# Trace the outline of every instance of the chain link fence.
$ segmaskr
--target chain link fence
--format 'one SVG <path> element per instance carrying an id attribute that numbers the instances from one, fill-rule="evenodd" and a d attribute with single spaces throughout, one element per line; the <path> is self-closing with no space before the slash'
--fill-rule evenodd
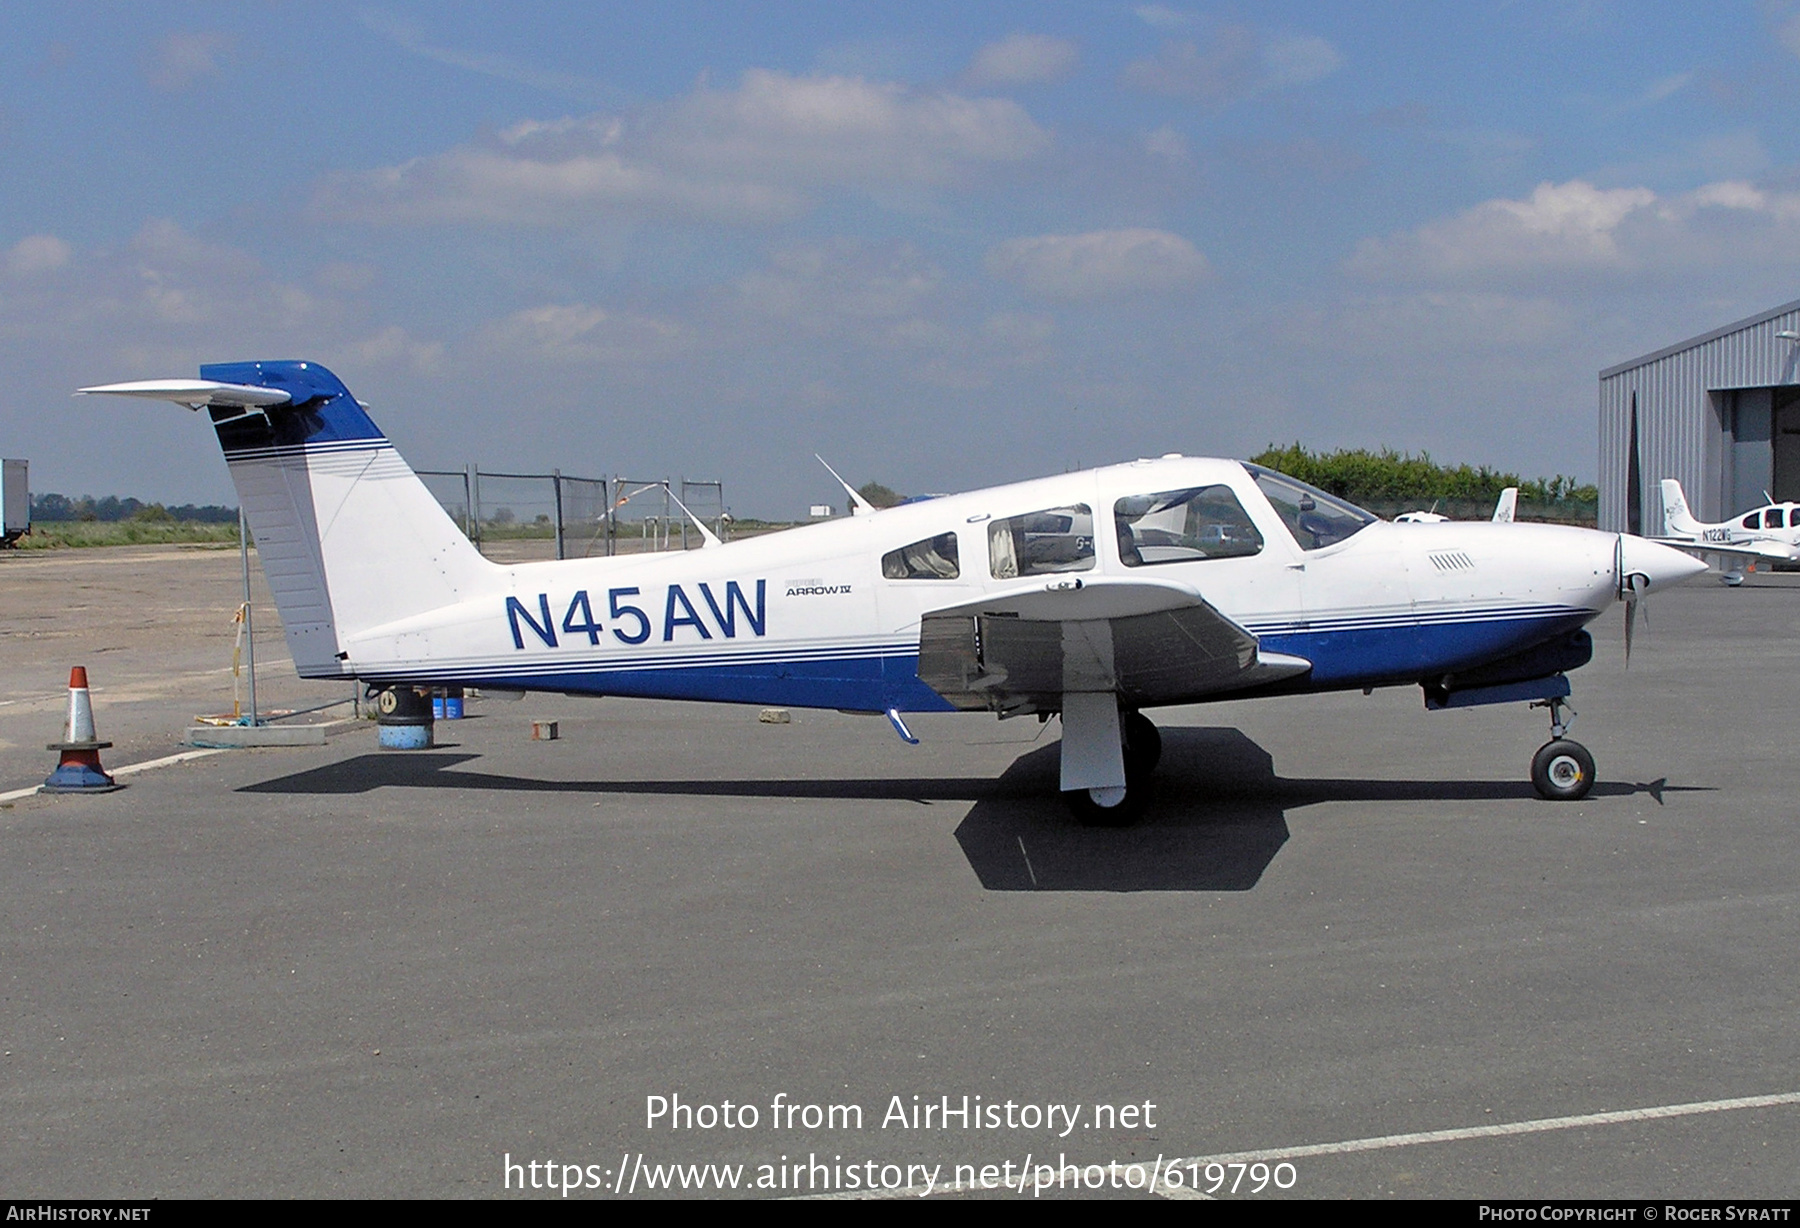
<path id="1" fill-rule="evenodd" d="M 473 465 L 461 471 L 417 470 L 418 476 L 474 544 L 485 552 L 498 543 L 538 539 L 553 541 L 556 559 L 696 548 L 703 540 L 681 508 L 685 505 L 722 540 L 728 540 L 731 518 L 725 506 L 722 481 L 586 477 L 564 475 L 558 470 L 540 474 L 490 472 Z"/>

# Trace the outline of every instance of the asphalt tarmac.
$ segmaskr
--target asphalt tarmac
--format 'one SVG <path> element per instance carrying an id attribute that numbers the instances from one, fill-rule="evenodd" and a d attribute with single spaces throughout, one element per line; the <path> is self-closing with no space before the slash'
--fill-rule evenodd
<path id="1" fill-rule="evenodd" d="M 963 1182 L 965 1196 L 1142 1196 L 1152 1169 L 1168 1195 L 1214 1184 L 1204 1159 L 1249 1153 L 1212 1193 L 1236 1197 L 1791 1198 L 1800 1192 L 1800 726 L 1793 697 L 1800 654 L 1800 585 L 1758 576 L 1736 591 L 1704 583 L 1654 597 L 1625 670 L 1618 608 L 1596 625 L 1597 659 L 1574 676 L 1575 736 L 1594 751 L 1601 782 L 1583 803 L 1540 802 L 1526 779 L 1548 719 L 1524 704 L 1427 714 L 1415 689 L 1164 710 L 1160 796 L 1141 825 L 1123 832 L 1075 827 L 1055 797 L 1057 725 L 966 716 L 918 720 L 923 746 L 902 745 L 882 719 L 796 710 L 790 724 L 761 724 L 752 708 L 553 697 L 471 701 L 469 720 L 439 723 L 434 751 L 380 752 L 367 724 L 346 724 L 325 748 L 226 752 L 139 773 L 110 796 L 20 798 L 0 805 L 0 1178 L 6 1197 L 469 1196 L 583 1197 L 796 1193 Z M 0 792 L 33 784 L 52 768 L 68 665 L 88 666 L 109 768 L 173 754 L 191 715 L 228 708 L 236 552 L 139 550 L 0 559 Z M 344 688 L 294 681 L 264 607 L 265 695 L 289 707 L 343 698 Z M 537 718 L 560 720 L 560 741 L 530 741 Z"/>

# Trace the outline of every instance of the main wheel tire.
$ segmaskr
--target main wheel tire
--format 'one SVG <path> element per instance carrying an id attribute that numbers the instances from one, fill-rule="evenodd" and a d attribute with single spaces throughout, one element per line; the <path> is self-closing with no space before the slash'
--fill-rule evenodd
<path id="1" fill-rule="evenodd" d="M 1141 816 L 1149 800 L 1150 786 L 1147 779 L 1131 778 L 1124 789 L 1082 789 L 1063 792 L 1063 799 L 1077 821 L 1086 826 L 1121 827 L 1130 825 Z"/>
<path id="2" fill-rule="evenodd" d="M 1548 742 L 1535 753 L 1531 768 L 1532 783 L 1541 796 L 1549 801 L 1576 801 L 1587 794 L 1595 781 L 1595 765 L 1591 753 L 1579 743 L 1565 738 Z"/>
<path id="3" fill-rule="evenodd" d="M 1152 721 L 1136 710 L 1123 714 L 1122 721 L 1127 775 L 1148 777 L 1158 765 L 1162 749 L 1160 731 Z"/>

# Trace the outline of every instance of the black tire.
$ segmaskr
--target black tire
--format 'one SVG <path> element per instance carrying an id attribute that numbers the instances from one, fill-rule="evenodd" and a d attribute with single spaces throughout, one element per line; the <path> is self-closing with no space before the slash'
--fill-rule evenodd
<path id="1" fill-rule="evenodd" d="M 1157 726 L 1148 718 L 1135 710 L 1123 714 L 1122 721 L 1127 777 L 1148 777 L 1157 768 L 1162 750 L 1162 740 Z"/>
<path id="2" fill-rule="evenodd" d="M 1103 805 L 1092 796 L 1099 790 L 1075 790 L 1062 793 L 1065 803 L 1076 820 L 1085 826 L 1108 827 L 1123 827 L 1134 823 L 1142 814 L 1148 803 L 1151 789 L 1148 778 L 1129 778 L 1122 799 L 1112 806 Z"/>
<path id="3" fill-rule="evenodd" d="M 1540 795 L 1547 800 L 1560 801 L 1578 800 L 1587 794 L 1595 781 L 1595 765 L 1592 755 L 1584 746 L 1571 740 L 1559 739 L 1547 743 L 1536 752 L 1531 765 L 1532 783 Z"/>

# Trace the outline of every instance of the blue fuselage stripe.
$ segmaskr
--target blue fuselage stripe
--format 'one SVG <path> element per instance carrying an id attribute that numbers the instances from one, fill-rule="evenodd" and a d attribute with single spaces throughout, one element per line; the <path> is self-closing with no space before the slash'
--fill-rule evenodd
<path id="1" fill-rule="evenodd" d="M 835 656 L 801 655 L 643 667 L 574 664 L 564 670 L 543 664 L 512 672 L 503 664 L 410 671 L 390 680 L 420 683 L 474 683 L 482 686 L 630 697 L 680 699 L 874 711 L 893 708 L 906 712 L 950 711 L 952 706 L 918 679 L 916 651 L 875 652 L 865 649 Z M 1297 630 L 1263 633 L 1261 643 L 1267 650 L 1301 657 L 1314 663 L 1301 691 L 1416 682 L 1504 657 L 1580 629 L 1596 612 L 1566 608 L 1555 614 L 1377 626 L 1351 630 Z M 371 672 L 369 681 L 385 680 Z"/>

